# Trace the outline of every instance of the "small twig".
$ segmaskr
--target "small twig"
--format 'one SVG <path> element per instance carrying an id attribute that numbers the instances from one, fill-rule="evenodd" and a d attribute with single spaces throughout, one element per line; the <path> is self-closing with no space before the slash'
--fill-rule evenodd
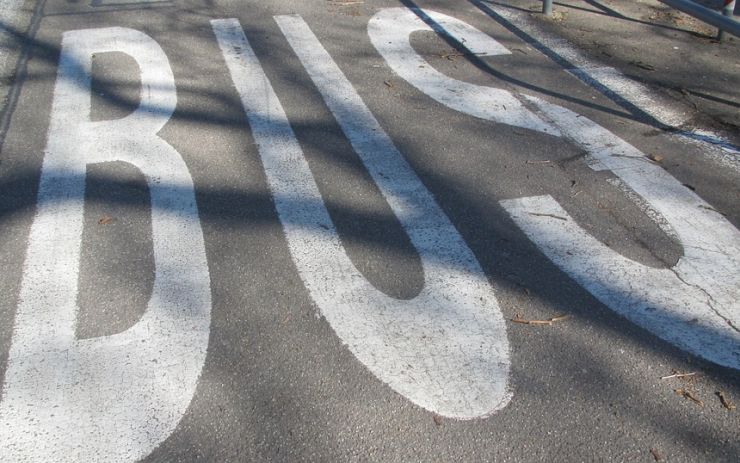
<path id="1" fill-rule="evenodd" d="M 543 213 L 539 213 L 529 212 L 530 215 L 534 216 L 538 216 L 549 217 L 554 218 L 560 220 L 566 221 L 569 220 L 563 217 L 551 214 Z"/>
<path id="2" fill-rule="evenodd" d="M 510 320 L 513 321 L 511 322 L 517 323 L 533 325 L 552 325 L 552 322 L 548 320 L 528 320 L 516 318 Z"/>
<path id="3" fill-rule="evenodd" d="M 458 52 L 454 52 L 452 53 L 442 54 L 436 55 L 441 58 L 445 58 L 449 60 L 454 60 L 454 57 L 471 56 L 483 55 L 486 53 L 482 52 L 468 52 L 462 53 Z"/>
<path id="4" fill-rule="evenodd" d="M 719 397 L 720 401 L 725 408 L 729 410 L 735 410 L 736 408 L 735 404 L 733 402 L 726 398 L 726 397 L 722 391 L 718 391 L 717 394 Z"/>
<path id="5" fill-rule="evenodd" d="M 697 374 L 697 372 L 692 372 L 690 373 L 678 373 L 666 376 L 664 376 L 660 378 L 661 380 L 665 379 L 674 378 L 682 378 L 684 377 L 693 376 Z"/>
<path id="6" fill-rule="evenodd" d="M 553 323 L 567 319 L 570 316 L 566 315 L 561 315 L 545 320 L 531 320 L 523 319 L 518 315 L 514 318 L 510 320 L 515 323 L 534 325 L 552 325 Z"/>
<path id="7" fill-rule="evenodd" d="M 553 161 L 547 160 L 529 160 L 525 162 L 527 163 L 525 164 L 548 164 L 552 162 Z"/>
<path id="8" fill-rule="evenodd" d="M 646 162 L 650 162 L 653 161 L 649 159 L 644 156 L 635 156 L 619 154 L 611 154 L 610 157 L 617 157 L 622 158 L 633 159 Z M 615 146 L 613 145 L 606 145 L 609 147 Z"/>

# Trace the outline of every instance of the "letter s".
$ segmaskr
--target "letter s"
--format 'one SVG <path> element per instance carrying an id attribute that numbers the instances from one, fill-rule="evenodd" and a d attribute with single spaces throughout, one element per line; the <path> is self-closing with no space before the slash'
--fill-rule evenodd
<path id="1" fill-rule="evenodd" d="M 611 170 L 633 199 L 666 223 L 664 230 L 678 239 L 684 248 L 684 255 L 674 267 L 667 269 L 651 268 L 623 257 L 588 235 L 549 195 L 508 200 L 500 202 L 526 234 L 552 261 L 613 310 L 675 345 L 723 366 L 740 369 L 740 232 L 698 196 L 648 159 L 642 152 L 594 122 L 571 111 L 535 97 L 510 93 L 506 90 L 470 84 L 450 78 L 433 69 L 411 47 L 408 35 L 417 30 L 433 30 L 420 17 L 436 23 L 435 29 L 451 36 L 472 52 L 493 55 L 509 53 L 502 45 L 466 23 L 442 14 L 415 9 L 390 8 L 379 11 L 369 22 L 368 31 L 371 41 L 393 70 L 425 94 L 451 108 L 480 118 L 564 137 L 587 152 L 589 166 L 596 170 Z M 554 214 L 567 220 L 552 219 Z"/>

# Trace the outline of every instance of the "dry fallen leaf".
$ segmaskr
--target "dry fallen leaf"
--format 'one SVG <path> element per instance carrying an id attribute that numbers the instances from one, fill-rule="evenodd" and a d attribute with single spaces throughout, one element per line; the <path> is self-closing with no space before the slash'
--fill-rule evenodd
<path id="1" fill-rule="evenodd" d="M 98 223 L 101 225 L 105 225 L 110 224 L 113 220 L 111 217 L 106 215 L 99 219 Z"/>
<path id="2" fill-rule="evenodd" d="M 441 426 L 442 424 L 442 418 L 440 415 L 434 414 L 433 415 L 433 420 L 436 426 Z"/>
<path id="3" fill-rule="evenodd" d="M 729 410 L 735 410 L 736 408 L 735 404 L 726 397 L 722 391 L 718 391 L 717 394 L 718 395 L 721 402 L 724 407 Z"/>
<path id="4" fill-rule="evenodd" d="M 662 455 L 657 449 L 651 447 L 650 452 L 655 460 L 657 463 L 657 461 L 661 461 L 663 460 L 663 456 Z"/>
<path id="5" fill-rule="evenodd" d="M 684 389 L 675 389 L 674 392 L 678 395 L 691 400 L 701 406 L 703 406 L 703 401 L 702 401 L 694 395 L 693 396 L 692 392 Z"/>
<path id="6" fill-rule="evenodd" d="M 660 155 L 654 154 L 655 155 L 651 155 L 650 158 L 651 159 L 655 162 L 661 162 L 664 158 L 664 157 Z"/>

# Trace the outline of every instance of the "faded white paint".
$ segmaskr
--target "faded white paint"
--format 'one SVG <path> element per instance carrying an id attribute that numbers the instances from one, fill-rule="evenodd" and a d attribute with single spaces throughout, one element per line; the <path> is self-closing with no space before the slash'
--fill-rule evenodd
<path id="1" fill-rule="evenodd" d="M 526 13 L 490 2 L 473 0 L 473 3 L 492 16 L 502 18 L 534 39 L 550 53 L 570 63 L 566 71 L 580 79 L 587 84 L 612 98 L 616 96 L 630 103 L 646 114 L 663 124 L 675 127 L 682 127 L 690 121 L 690 112 L 676 106 L 675 102 L 656 93 L 648 87 L 628 77 L 615 68 L 603 65 L 586 56 L 569 41 L 556 36 L 544 29 Z M 724 166 L 740 172 L 740 151 L 719 135 L 708 130 L 690 129 L 676 132 L 667 136 L 700 146 L 705 154 Z"/>
<path id="2" fill-rule="evenodd" d="M 624 186 L 639 196 L 647 209 L 663 218 L 657 222 L 682 244 L 684 252 L 676 265 L 667 269 L 652 268 L 626 258 L 590 236 L 549 196 L 530 197 L 503 201 L 503 205 L 531 240 L 557 265 L 613 310 L 675 345 L 724 366 L 740 370 L 740 232 L 708 204 L 635 148 L 597 124 L 564 108 L 533 97 L 528 98 L 556 125 L 565 137 L 588 152 L 588 165 L 595 170 L 609 170 L 617 176 Z M 567 220 L 553 219 L 552 214 Z"/>
<path id="3" fill-rule="evenodd" d="M 445 416 L 464 419 L 484 416 L 504 407 L 510 398 L 507 388 L 509 365 L 508 344 L 504 321 L 491 288 L 477 261 L 459 234 L 367 108 L 346 78 L 301 18 L 297 16 L 277 16 L 276 20 L 321 93 L 324 99 L 420 255 L 425 278 L 424 287 L 416 297 L 406 300 L 393 299 L 374 288 L 356 268 L 346 253 L 284 111 L 236 19 L 212 21 L 212 25 L 248 118 L 295 264 L 312 297 L 338 336 L 367 368 L 396 391 L 418 405 Z"/>
<path id="4" fill-rule="evenodd" d="M 437 30 L 453 38 L 466 47 L 470 52 L 480 56 L 490 56 L 511 54 L 504 46 L 492 38 L 464 22 L 440 13 L 424 10 L 401 8 L 387 8 L 381 10 L 372 17 L 368 24 L 368 31 L 371 41 L 393 70 L 405 80 L 440 103 L 461 112 L 484 119 L 506 124 L 518 126 L 557 135 L 557 130 L 526 109 L 515 95 L 506 90 L 476 85 L 453 79 L 436 70 L 413 49 L 410 43 L 410 36 L 413 32 L 434 30 L 419 17 L 424 15 L 438 25 Z"/>
<path id="5" fill-rule="evenodd" d="M 36 215 L 32 225 L 0 409 L 0 461 L 131 461 L 144 457 L 172 433 L 191 401 L 205 358 L 209 335 L 211 302 L 209 274 L 192 181 L 181 155 L 157 135 L 176 107 L 175 82 L 167 58 L 157 43 L 144 34 L 130 29 L 110 28 L 66 32 L 63 39 L 46 150 L 42 168 Z M 123 333 L 90 339 L 75 340 L 79 265 L 83 215 L 86 165 L 120 160 L 138 167 L 145 176 L 151 195 L 155 279 L 151 299 L 141 320 Z M 120 120 L 90 122 L 91 61 L 94 53 L 123 52 L 135 59 L 141 69 L 141 105 L 131 114 Z"/>
<path id="6" fill-rule="evenodd" d="M 693 353 L 725 366 L 740 368 L 740 246 L 740 232 L 709 205 L 635 148 L 587 118 L 535 97 L 513 94 L 504 90 L 480 86 L 475 92 L 468 90 L 473 85 L 434 74 L 434 78 L 409 80 L 421 91 L 454 109 L 478 117 L 498 122 L 507 121 L 497 113 L 487 115 L 479 106 L 488 100 L 469 96 L 488 93 L 493 100 L 506 93 L 507 101 L 516 97 L 526 100 L 526 105 L 513 110 L 517 116 L 506 123 L 532 128 L 531 124 L 518 122 L 536 117 L 552 130 L 542 130 L 565 137 L 589 154 L 589 164 L 594 170 L 611 170 L 633 194 L 629 195 L 663 227 L 684 246 L 684 255 L 672 269 L 654 269 L 624 258 L 590 236 L 573 222 L 550 196 L 517 199 L 501 202 L 517 223 L 548 257 L 612 309 L 664 339 Z M 419 22 L 411 17 L 425 16 L 437 21 L 440 16 L 429 11 L 389 8 L 378 12 L 370 21 L 368 31 L 372 42 L 394 71 L 408 80 L 411 70 L 407 63 L 417 63 L 421 58 L 410 59 L 407 54 L 417 55 L 408 45 L 408 36 Z M 452 104 L 437 97 L 441 94 L 452 95 L 459 100 Z M 534 214 L 549 214 L 565 217 L 565 221 Z M 466 48 L 469 42 L 458 39 Z"/>

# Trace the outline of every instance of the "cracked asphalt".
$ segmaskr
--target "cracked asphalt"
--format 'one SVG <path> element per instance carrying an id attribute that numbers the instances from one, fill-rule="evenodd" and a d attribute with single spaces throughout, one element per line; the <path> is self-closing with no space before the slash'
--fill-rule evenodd
<path id="1" fill-rule="evenodd" d="M 0 11 L 4 105 L 0 161 L 0 421 L 0 461 L 36 461 L 50 455 L 60 460 L 225 461 L 737 461 L 740 454 L 740 413 L 726 401 L 740 403 L 738 359 L 737 240 L 740 217 L 740 158 L 737 152 L 685 136 L 649 120 L 562 67 L 522 36 L 540 31 L 492 15 L 476 1 L 205 0 L 139 1 L 27 0 Z M 370 19 L 385 8 L 419 8 L 457 18 L 496 40 L 509 54 L 480 53 L 431 30 L 411 32 L 409 45 L 431 70 L 415 66 L 419 76 L 442 76 L 469 84 L 436 97 L 403 77 L 367 34 Z M 89 67 L 69 65 L 72 91 L 89 92 L 89 114 L 53 111 L 67 101 L 55 94 L 65 32 L 111 30 L 111 49 L 94 51 Z M 506 107 L 483 118 L 446 103 L 445 94 L 463 95 L 471 87 L 503 89 L 562 136 L 504 121 L 516 108 Z M 193 188 L 174 164 L 158 177 L 115 153 L 157 154 L 146 124 L 119 127 L 149 99 L 148 118 L 165 122 L 155 135 L 180 156 Z M 324 60 L 308 70 L 296 47 L 313 57 L 309 41 L 289 42 L 285 15 L 299 15 L 352 88 L 346 91 Z M 570 265 L 580 254 L 562 244 L 578 239 L 575 233 L 555 233 L 573 224 L 602 245 L 586 261 L 617 255 L 643 271 Z M 41 165 L 57 153 L 84 158 L 112 154 L 112 161 L 89 162 L 76 175 L 44 165 L 52 182 L 60 178 L 85 187 L 43 190 Z M 142 348 L 118 335 L 142 333 L 141 345 L 158 336 L 167 340 L 141 370 L 117 367 L 116 349 L 132 364 Z M 683 131 L 709 130 L 732 146 L 737 109 L 720 104 L 712 127 L 681 125 Z M 192 312 L 167 312 L 161 329 L 148 315 L 160 294 L 193 304 Z M 510 201 L 548 196 L 561 206 L 517 218 Z M 89 370 L 69 364 L 70 353 L 99 342 L 105 348 Z M 218 35 L 212 20 L 236 18 L 253 54 L 231 34 Z M 548 117 L 563 108 L 610 133 L 586 125 L 570 136 L 573 125 Z M 168 88 L 166 72 L 144 73 L 160 56 L 148 40 L 159 45 L 173 76 L 174 89 Z M 371 131 L 357 111 L 340 112 L 355 95 L 381 128 Z M 55 324 L 67 323 L 70 335 L 25 342 Z M 65 203 L 80 205 L 78 217 L 50 222 L 39 219 L 66 211 Z M 654 296 L 661 316 L 628 312 Z M 667 286 L 653 271 L 661 268 L 694 290 Z M 141 48 L 123 46 L 125 35 L 111 28 L 139 31 Z M 642 154 L 634 158 L 609 140 L 614 135 Z M 35 303 L 47 305 L 45 323 L 33 324 Z M 262 69 L 241 80 L 229 66 L 229 55 L 238 69 Z M 380 148 L 379 132 L 385 133 L 399 154 Z M 186 317 L 171 339 L 165 321 Z M 405 162 L 413 175 L 379 168 Z M 740 60 L 735 44 L 724 48 L 731 65 Z M 178 266 L 165 269 L 155 256 L 171 255 Z M 98 406 L 108 386 L 124 391 Z M 62 296 L 61 280 L 76 282 L 76 291 Z M 46 417 L 52 404 L 60 405 L 61 422 Z M 91 396 L 69 398 L 88 380 Z M 670 338 L 679 321 L 687 339 Z M 671 216 L 690 200 L 693 213 Z M 646 200 L 640 182 L 658 192 Z M 145 388 L 165 383 L 161 397 Z M 13 406 L 32 401 L 25 416 Z M 427 310 L 426 326 L 411 326 Z M 69 272 L 56 266 L 70 255 Z M 714 303 L 695 302 L 702 291 Z M 100 130 L 78 129 L 75 120 Z M 48 285 L 34 291 L 36 277 Z M 403 162 L 381 164 L 398 155 Z M 672 101 L 668 92 L 654 101 Z"/>

